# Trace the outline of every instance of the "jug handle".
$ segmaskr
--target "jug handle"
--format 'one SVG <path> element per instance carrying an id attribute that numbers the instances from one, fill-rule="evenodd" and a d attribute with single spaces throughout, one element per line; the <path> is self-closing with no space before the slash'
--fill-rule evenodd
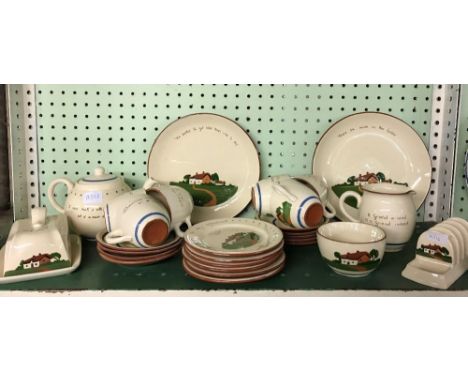
<path id="1" fill-rule="evenodd" d="M 61 213 L 65 213 L 64 207 L 59 204 L 56 200 L 54 194 L 55 189 L 58 185 L 62 183 L 66 185 L 67 189 L 67 193 L 70 193 L 74 187 L 74 183 L 68 179 L 66 178 L 60 178 L 52 181 L 49 186 L 48 191 L 48 197 L 51 204 L 57 211 Z"/>
<path id="2" fill-rule="evenodd" d="M 354 218 L 346 211 L 345 206 L 345 202 L 347 198 L 352 197 L 356 198 L 357 200 L 357 208 L 359 208 L 361 204 L 362 200 L 362 196 L 358 193 L 354 191 L 347 191 L 341 195 L 339 202 L 339 206 L 341 211 L 349 221 L 359 223 L 359 220 L 358 220 Z"/>

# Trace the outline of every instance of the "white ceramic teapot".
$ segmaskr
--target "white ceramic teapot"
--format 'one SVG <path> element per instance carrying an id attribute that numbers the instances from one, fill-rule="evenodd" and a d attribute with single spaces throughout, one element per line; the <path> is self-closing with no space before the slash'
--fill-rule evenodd
<path id="1" fill-rule="evenodd" d="M 75 183 L 66 178 L 60 178 L 51 182 L 48 189 L 48 197 L 52 206 L 59 212 L 67 215 L 70 224 L 75 232 L 89 238 L 94 238 L 96 234 L 106 228 L 104 209 L 107 203 L 123 193 L 127 192 L 131 190 L 121 177 L 105 173 L 104 167 L 97 167 L 94 171 L 93 175 L 80 179 Z M 67 188 L 68 196 L 63 207 L 55 200 L 54 191 L 57 185 L 63 183 Z"/>

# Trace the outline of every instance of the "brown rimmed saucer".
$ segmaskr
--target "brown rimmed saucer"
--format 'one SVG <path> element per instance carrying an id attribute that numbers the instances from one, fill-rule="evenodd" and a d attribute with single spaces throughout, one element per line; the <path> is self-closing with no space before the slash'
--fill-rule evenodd
<path id="1" fill-rule="evenodd" d="M 201 258 L 196 255 L 190 252 L 185 248 L 183 248 L 182 251 L 183 256 L 195 265 L 207 270 L 223 272 L 231 272 L 251 270 L 261 269 L 274 263 L 283 253 L 283 249 L 272 255 L 264 260 L 251 262 L 242 262 L 230 263 L 224 262 L 208 261 L 204 258 Z"/>
<path id="2" fill-rule="evenodd" d="M 178 254 L 180 250 L 172 250 L 162 255 L 153 256 L 149 256 L 145 258 L 135 259 L 126 259 L 128 258 L 123 259 L 109 254 L 99 249 L 98 251 L 99 256 L 104 260 L 114 264 L 130 266 L 134 266 L 149 265 L 157 263 L 172 257 Z"/>
<path id="3" fill-rule="evenodd" d="M 231 279 L 231 278 L 250 277 L 260 276 L 269 272 L 275 270 L 279 267 L 283 266 L 285 261 L 285 255 L 283 251 L 281 256 L 275 261 L 269 265 L 261 267 L 260 269 L 239 269 L 235 271 L 227 271 L 225 270 L 219 271 L 207 269 L 191 261 L 189 257 L 184 257 L 184 261 L 193 271 L 206 276 L 222 278 Z"/>
<path id="4" fill-rule="evenodd" d="M 255 276 L 239 277 L 226 278 L 213 276 L 209 276 L 205 274 L 195 271 L 190 265 L 187 261 L 183 260 L 183 267 L 187 274 L 193 277 L 203 281 L 214 283 L 229 284 L 250 283 L 266 279 L 271 277 L 279 273 L 284 267 L 285 263 L 284 261 L 276 268 L 268 272 L 263 273 Z"/>

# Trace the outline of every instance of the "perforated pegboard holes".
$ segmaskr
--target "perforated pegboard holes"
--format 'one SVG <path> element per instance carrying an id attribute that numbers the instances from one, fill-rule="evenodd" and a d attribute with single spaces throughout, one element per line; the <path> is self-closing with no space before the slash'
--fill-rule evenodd
<path id="1" fill-rule="evenodd" d="M 428 145 L 429 135 L 432 86 L 428 85 L 121 85 L 38 85 L 36 89 L 39 144 L 39 159 L 41 204 L 48 206 L 46 191 L 51 180 L 65 175 L 73 180 L 86 174 L 98 165 L 104 166 L 108 172 L 124 176 L 128 184 L 135 188 L 141 186 L 146 176 L 146 162 L 154 139 L 170 122 L 184 115 L 199 112 L 217 113 L 235 120 L 249 133 L 259 150 L 262 168 L 262 177 L 287 173 L 293 175 L 310 173 L 314 149 L 323 132 L 334 122 L 354 112 L 379 111 L 392 114 L 410 124 Z"/>

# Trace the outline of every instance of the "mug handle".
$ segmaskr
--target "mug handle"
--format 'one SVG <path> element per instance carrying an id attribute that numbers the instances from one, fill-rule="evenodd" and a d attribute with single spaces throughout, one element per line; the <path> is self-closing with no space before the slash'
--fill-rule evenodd
<path id="1" fill-rule="evenodd" d="M 182 238 L 185 236 L 185 232 L 184 232 L 179 228 L 182 223 L 180 224 L 174 228 L 175 231 L 177 235 L 178 236 Z M 190 217 L 188 217 L 182 222 L 186 224 L 188 228 L 191 228 L 192 226 L 192 224 L 190 220 Z"/>
<path id="2" fill-rule="evenodd" d="M 349 221 L 359 223 L 359 220 L 354 218 L 346 211 L 345 206 L 345 202 L 347 198 L 352 197 L 356 198 L 357 202 L 357 208 L 359 208 L 361 204 L 362 200 L 362 196 L 358 193 L 354 191 L 346 191 L 346 192 L 342 194 L 339 200 L 339 206 L 341 211 Z"/>
<path id="3" fill-rule="evenodd" d="M 104 237 L 104 241 L 109 244 L 113 244 L 112 245 L 131 241 L 132 237 L 130 236 L 124 236 L 122 230 L 118 229 L 120 230 L 115 230 L 109 233 Z"/>
<path id="4" fill-rule="evenodd" d="M 336 210 L 331 204 L 329 201 L 326 201 L 326 202 L 323 209 L 325 218 L 330 219 L 331 219 L 336 216 Z"/>
<path id="5" fill-rule="evenodd" d="M 54 195 L 55 189 L 56 188 L 58 184 L 62 183 L 66 185 L 68 195 L 72 190 L 74 186 L 73 182 L 66 178 L 60 178 L 52 181 L 49 186 L 48 191 L 48 197 L 52 206 L 60 213 L 65 213 L 64 207 L 58 204 L 56 200 Z"/>

